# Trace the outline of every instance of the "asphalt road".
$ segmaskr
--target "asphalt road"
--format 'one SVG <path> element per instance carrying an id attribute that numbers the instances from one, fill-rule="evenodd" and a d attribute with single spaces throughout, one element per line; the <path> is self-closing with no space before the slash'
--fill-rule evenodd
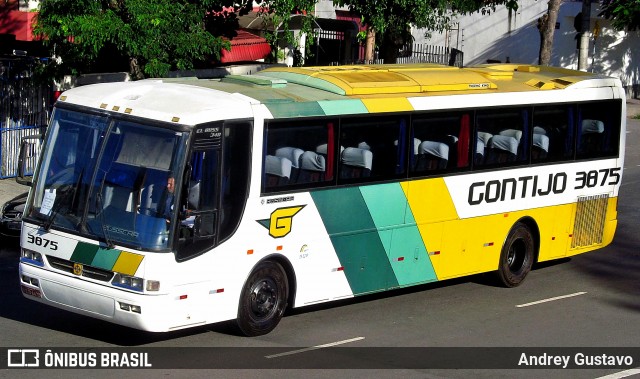
<path id="1" fill-rule="evenodd" d="M 228 323 L 163 334 L 151 334 L 124 328 L 40 305 L 22 298 L 17 281 L 17 245 L 3 241 L 0 252 L 0 347 L 74 348 L 83 351 L 104 347 L 116 348 L 257 347 L 275 348 L 288 354 L 272 358 L 271 362 L 291 363 L 303 361 L 316 351 L 307 348 L 330 344 L 342 347 L 372 347 L 380 356 L 407 353 L 400 347 L 480 347 L 475 351 L 480 357 L 487 353 L 486 347 L 505 347 L 499 353 L 524 351 L 528 347 L 571 347 L 575 348 L 640 347 L 640 185 L 640 120 L 629 120 L 626 159 L 618 209 L 619 223 L 613 244 L 601 250 L 535 267 L 522 286 L 512 289 L 493 286 L 483 275 L 400 290 L 289 312 L 274 332 L 262 337 L 248 338 L 238 336 Z M 330 364 L 327 368 L 312 370 L 264 370 L 247 361 L 247 368 L 240 370 L 192 370 L 187 368 L 208 363 L 199 362 L 180 370 L 0 370 L 0 377 L 67 377 L 72 374 L 93 377 L 203 377 L 254 378 L 274 376 L 320 378 L 331 377 L 476 378 L 596 378 L 618 373 L 618 377 L 640 377 L 640 372 L 614 368 L 517 370 L 513 369 L 438 369 L 397 367 L 393 369 L 332 369 Z M 244 351 L 249 358 L 252 349 L 223 349 L 214 351 L 234 359 Z M 189 362 L 186 349 L 173 349 L 173 359 Z M 469 354 L 469 361 L 475 360 L 474 350 L 453 349 L 452 354 Z M 367 360 L 358 359 L 357 364 L 367 367 Z M 372 367 L 377 367 L 381 361 L 370 361 Z M 431 350 L 415 350 L 428 354 Z"/>

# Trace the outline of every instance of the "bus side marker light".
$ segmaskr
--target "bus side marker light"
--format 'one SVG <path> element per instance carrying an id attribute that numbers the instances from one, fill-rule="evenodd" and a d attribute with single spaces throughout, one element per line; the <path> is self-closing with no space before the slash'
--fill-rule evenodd
<path id="1" fill-rule="evenodd" d="M 507 214 L 506 212 L 504 215 L 505 218 L 509 216 L 508 212 Z"/>
<path id="2" fill-rule="evenodd" d="M 404 261 L 404 257 L 398 257 L 396 260 L 400 262 L 400 261 Z"/>
<path id="3" fill-rule="evenodd" d="M 253 249 L 249 249 L 248 251 L 247 249 L 247 255 L 251 255 L 255 252 L 254 251 Z"/>
<path id="4" fill-rule="evenodd" d="M 489 247 L 494 245 L 494 243 L 492 242 L 488 242 L 490 243 L 486 243 L 482 246 L 486 247 Z"/>
<path id="5" fill-rule="evenodd" d="M 332 272 L 335 272 L 344 271 L 344 267 L 343 266 L 336 268 L 332 269 Z"/>
<path id="6" fill-rule="evenodd" d="M 555 240 L 556 237 L 554 235 L 552 238 L 552 241 Z"/>
<path id="7" fill-rule="evenodd" d="M 182 300 L 187 299 L 188 295 L 181 295 L 180 297 L 179 295 L 179 300 Z"/>
<path id="8" fill-rule="evenodd" d="M 567 237 L 572 238 L 573 236 L 573 234 L 569 234 L 569 236 Z"/>
<path id="9" fill-rule="evenodd" d="M 428 255 L 439 255 L 440 253 L 440 251 L 435 251 L 431 252 L 428 252 Z"/>
<path id="10" fill-rule="evenodd" d="M 222 293 L 224 292 L 224 288 L 219 288 L 221 289 L 210 290 L 209 293 L 212 294 Z"/>
<path id="11" fill-rule="evenodd" d="M 283 246 L 281 245 L 277 246 L 276 249 L 277 251 L 281 251 L 283 248 Z"/>

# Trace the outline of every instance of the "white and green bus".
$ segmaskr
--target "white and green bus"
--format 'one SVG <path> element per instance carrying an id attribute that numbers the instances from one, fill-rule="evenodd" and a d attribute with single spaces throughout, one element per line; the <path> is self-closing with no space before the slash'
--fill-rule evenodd
<path id="1" fill-rule="evenodd" d="M 252 75 L 214 79 L 162 79 L 85 86 L 67 91 L 57 101 L 45 138 L 23 218 L 19 278 L 24 297 L 63 309 L 142 330 L 161 332 L 234 319 L 246 335 L 262 335 L 274 329 L 287 309 L 485 272 L 494 272 L 498 281 L 509 288 L 521 284 L 534 263 L 566 257 L 600 248 L 612 241 L 617 222 L 617 201 L 623 166 L 625 127 L 625 95 L 618 79 L 550 67 L 504 64 L 462 68 L 433 65 L 398 65 L 294 68 L 274 67 Z"/>

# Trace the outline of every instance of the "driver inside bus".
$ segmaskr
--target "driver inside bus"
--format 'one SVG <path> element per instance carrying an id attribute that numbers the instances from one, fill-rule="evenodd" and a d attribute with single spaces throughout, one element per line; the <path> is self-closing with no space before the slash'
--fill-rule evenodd
<path id="1" fill-rule="evenodd" d="M 169 176 L 167 180 L 167 184 L 160 200 L 157 215 L 165 219 L 167 226 L 169 226 L 174 211 L 175 193 L 175 179 L 173 176 Z M 180 213 L 180 225 L 189 229 L 193 228 L 195 216 L 190 215 L 189 209 L 184 210 L 184 214 Z M 180 234 L 189 234 L 182 230 Z"/>
<path id="2" fill-rule="evenodd" d="M 169 176 L 167 180 L 167 184 L 158 204 L 158 209 L 157 213 L 159 217 L 162 217 L 166 220 L 167 224 L 171 221 L 173 210 L 175 198 L 175 179 L 173 176 Z"/>

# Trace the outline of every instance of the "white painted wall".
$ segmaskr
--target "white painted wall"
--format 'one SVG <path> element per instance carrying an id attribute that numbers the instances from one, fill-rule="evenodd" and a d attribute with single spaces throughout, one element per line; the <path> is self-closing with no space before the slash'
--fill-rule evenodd
<path id="1" fill-rule="evenodd" d="M 510 62 L 537 64 L 540 41 L 539 33 L 536 25 L 537 21 L 547 10 L 547 0 L 519 0 L 519 9 L 515 12 L 510 12 L 504 7 L 499 7 L 490 16 L 477 13 L 456 19 L 458 31 L 454 23 L 453 29 L 445 33 L 434 33 L 427 39 L 422 31 L 417 30 L 413 32 L 415 43 L 424 43 L 449 46 L 464 51 L 464 65 L 472 65 L 485 63 L 490 59 L 504 62 L 509 58 Z M 640 78 L 640 31 L 630 32 L 617 32 L 611 26 L 610 21 L 597 16 L 600 10 L 599 3 L 592 3 L 592 31 L 597 20 L 601 28 L 600 36 L 595 41 L 595 56 L 594 52 L 594 38 L 590 39 L 588 71 L 619 77 L 627 88 L 629 96 L 638 97 Z M 574 19 L 582 7 L 582 1 L 566 1 L 561 5 L 558 19 L 559 29 L 555 31 L 551 65 L 577 69 L 577 49 L 576 32 L 574 28 Z"/>

